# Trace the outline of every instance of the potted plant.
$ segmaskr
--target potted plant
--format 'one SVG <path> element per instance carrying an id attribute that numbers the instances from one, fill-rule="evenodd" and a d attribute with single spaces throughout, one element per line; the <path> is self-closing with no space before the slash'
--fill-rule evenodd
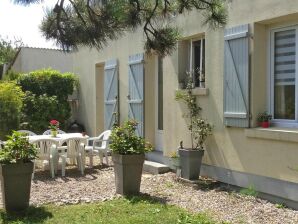
<path id="1" fill-rule="evenodd" d="M 182 178 L 190 180 L 194 180 L 198 179 L 200 173 L 200 169 L 204 152 L 204 143 L 207 138 L 212 132 L 212 125 L 206 120 L 201 118 L 200 115 L 201 108 L 197 105 L 196 98 L 192 93 L 192 89 L 193 83 L 191 74 L 190 73 L 188 80 L 187 88 L 186 91 L 176 91 L 176 100 L 181 101 L 185 103 L 187 107 L 187 112 L 183 114 L 183 117 L 187 118 L 188 122 L 187 126 L 190 134 L 191 142 L 191 148 L 184 148 L 182 140 L 180 143 L 180 147 L 178 150 L 180 159 L 181 175 Z"/>
<path id="2" fill-rule="evenodd" d="M 266 111 L 262 113 L 259 113 L 257 119 L 261 127 L 266 128 L 268 128 L 270 125 L 270 120 L 272 119 L 272 115 L 268 114 Z"/>
<path id="3" fill-rule="evenodd" d="M 115 126 L 112 130 L 110 138 L 111 141 L 110 148 L 112 152 L 112 160 L 114 164 L 114 168 L 116 189 L 116 193 L 124 195 L 135 194 L 139 193 L 142 173 L 142 170 L 145 157 L 145 153 L 152 150 L 152 146 L 146 142 L 144 138 L 136 135 L 137 122 L 133 120 L 129 120 L 120 126 Z"/>
<path id="4" fill-rule="evenodd" d="M 30 144 L 25 134 L 14 131 L 12 135 L 8 136 L 8 140 L 3 148 L 0 152 L 0 174 L 1 184 L 2 198 L 4 207 L 7 212 L 25 210 L 29 205 L 31 183 L 31 179 L 33 171 L 34 164 L 32 161 L 37 157 L 37 153 L 36 149 L 33 144 Z"/>
<path id="5" fill-rule="evenodd" d="M 49 128 L 51 131 L 51 136 L 53 137 L 57 137 L 57 135 L 59 127 L 59 121 L 52 119 L 54 120 L 51 120 L 49 124 Z"/>

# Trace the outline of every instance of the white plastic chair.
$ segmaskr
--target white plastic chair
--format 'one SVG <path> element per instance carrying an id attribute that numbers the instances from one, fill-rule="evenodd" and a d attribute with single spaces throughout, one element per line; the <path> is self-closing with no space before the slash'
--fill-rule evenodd
<path id="1" fill-rule="evenodd" d="M 81 172 L 82 175 L 84 175 L 84 169 L 85 165 L 84 160 L 85 153 L 84 148 L 86 144 L 86 138 L 82 137 L 73 137 L 65 140 L 62 144 L 66 142 L 67 146 L 62 146 L 57 148 L 65 148 L 67 149 L 65 153 L 61 153 L 60 152 L 59 157 L 62 158 L 62 176 L 65 176 L 66 159 L 68 158 L 71 159 L 76 159 L 77 161 L 78 168 Z"/>
<path id="2" fill-rule="evenodd" d="M 50 135 L 51 134 L 51 130 L 49 130 L 51 129 L 47 130 L 42 134 L 45 135 Z M 57 131 L 58 134 L 65 134 L 67 133 L 59 129 Z"/>
<path id="3" fill-rule="evenodd" d="M 24 133 L 28 135 L 29 136 L 33 136 L 37 135 L 33 132 L 28 130 L 19 130 L 16 132 Z"/>
<path id="4" fill-rule="evenodd" d="M 90 167 L 93 167 L 93 156 L 95 155 L 99 155 L 101 164 L 103 164 L 103 156 L 105 156 L 106 160 L 106 164 L 109 165 L 108 159 L 109 145 L 109 139 L 111 134 L 111 130 L 106 130 L 97 137 L 88 138 L 88 143 L 85 149 L 86 154 L 89 158 L 90 163 Z M 90 141 L 93 141 L 92 145 L 91 145 Z"/>
<path id="5" fill-rule="evenodd" d="M 50 166 L 50 170 L 52 178 L 54 178 L 55 174 L 55 163 L 57 160 L 58 159 L 57 154 L 57 147 L 59 143 L 60 142 L 50 139 L 41 139 L 31 142 L 36 145 L 37 149 L 37 159 L 35 160 L 42 160 L 42 161 L 46 160 L 48 161 Z M 35 164 L 36 161 L 34 161 L 34 169 L 32 177 L 32 179 L 34 178 Z"/>

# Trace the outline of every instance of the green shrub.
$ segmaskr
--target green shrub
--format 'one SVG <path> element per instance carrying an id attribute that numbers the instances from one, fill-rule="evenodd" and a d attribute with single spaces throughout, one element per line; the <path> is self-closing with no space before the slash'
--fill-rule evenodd
<path id="1" fill-rule="evenodd" d="M 22 101 L 24 94 L 19 86 L 18 86 L 13 82 L 0 82 L 0 139 L 5 139 L 5 136 L 11 133 L 11 130 L 15 129 L 14 130 L 19 128 L 20 116 L 20 112 L 23 104 Z"/>
<path id="2" fill-rule="evenodd" d="M 24 105 L 22 111 L 22 116 L 23 128 L 33 131 L 37 133 L 43 133 L 43 131 L 47 130 L 49 125 L 49 121 L 53 119 L 58 120 L 60 124 L 61 129 L 65 129 L 66 125 L 66 121 L 68 120 L 71 115 L 71 110 L 68 101 L 58 101 L 57 96 L 49 96 L 45 94 L 38 96 L 28 91 L 27 90 L 24 100 Z"/>
<path id="3" fill-rule="evenodd" d="M 54 119 L 59 121 L 61 129 L 65 129 L 67 121 L 71 115 L 71 109 L 67 100 L 69 95 L 73 93 L 74 89 L 78 84 L 78 79 L 73 73 L 61 73 L 58 71 L 50 69 L 43 69 L 20 75 L 18 79 L 18 82 L 24 92 L 26 92 L 24 103 L 22 122 L 27 125 L 23 127 L 38 133 L 41 133 L 48 128 L 49 121 Z"/>
<path id="4" fill-rule="evenodd" d="M 74 89 L 78 83 L 78 79 L 74 74 L 70 73 L 63 73 L 63 74 L 58 71 L 50 69 L 42 69 L 44 70 L 39 70 L 31 72 L 28 74 L 24 74 L 20 75 L 18 81 L 21 87 L 24 92 L 29 91 L 39 96 L 40 95 L 46 94 L 49 96 L 56 96 L 59 101 L 63 100 L 67 100 L 68 96 L 72 94 Z"/>

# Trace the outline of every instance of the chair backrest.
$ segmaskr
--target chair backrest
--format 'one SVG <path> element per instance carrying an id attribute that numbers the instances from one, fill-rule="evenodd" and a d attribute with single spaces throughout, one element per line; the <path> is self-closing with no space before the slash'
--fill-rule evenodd
<path id="1" fill-rule="evenodd" d="M 62 144 L 65 143 L 67 144 L 67 156 L 68 158 L 72 158 L 76 157 L 79 153 L 80 152 L 84 152 L 84 147 L 86 144 L 87 139 L 84 137 L 72 137 L 63 141 Z"/>
<path id="2" fill-rule="evenodd" d="M 59 145 L 59 142 L 53 139 L 39 139 L 31 143 L 35 144 L 38 149 L 38 158 L 41 159 L 49 159 L 51 154 L 52 147 L 56 147 L 55 148 Z"/>
<path id="3" fill-rule="evenodd" d="M 111 134 L 111 130 L 108 130 L 104 131 L 104 132 L 100 134 L 98 138 L 103 140 L 101 146 L 103 148 L 108 148 L 109 144 L 109 139 Z"/>
<path id="4" fill-rule="evenodd" d="M 51 129 L 47 130 L 42 134 L 45 135 L 50 135 L 51 134 L 51 130 L 49 130 Z M 65 134 L 67 133 L 59 129 L 57 131 L 58 134 Z"/>
<path id="5" fill-rule="evenodd" d="M 33 136 L 37 135 L 33 132 L 28 130 L 19 130 L 16 132 L 24 133 L 28 135 L 29 136 Z"/>

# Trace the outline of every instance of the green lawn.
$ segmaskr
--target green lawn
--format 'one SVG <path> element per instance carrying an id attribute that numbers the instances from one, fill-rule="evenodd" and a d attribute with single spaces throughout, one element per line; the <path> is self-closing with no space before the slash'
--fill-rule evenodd
<path id="1" fill-rule="evenodd" d="M 26 223 L 31 224 L 40 223 L 49 224 L 47 223 L 64 224 L 101 224 L 99 223 L 108 224 L 136 224 L 140 223 L 151 224 L 200 224 L 214 224 L 215 222 L 205 215 L 201 214 L 193 215 L 178 207 L 162 204 L 144 197 L 133 197 L 129 199 L 122 198 L 101 203 L 61 206 L 48 205 L 43 207 L 32 207 L 22 215 L 8 215 L 2 211 L 0 212 L 1 216 L 1 220 L 3 224 L 9 223 L 14 224 L 21 224 Z"/>

